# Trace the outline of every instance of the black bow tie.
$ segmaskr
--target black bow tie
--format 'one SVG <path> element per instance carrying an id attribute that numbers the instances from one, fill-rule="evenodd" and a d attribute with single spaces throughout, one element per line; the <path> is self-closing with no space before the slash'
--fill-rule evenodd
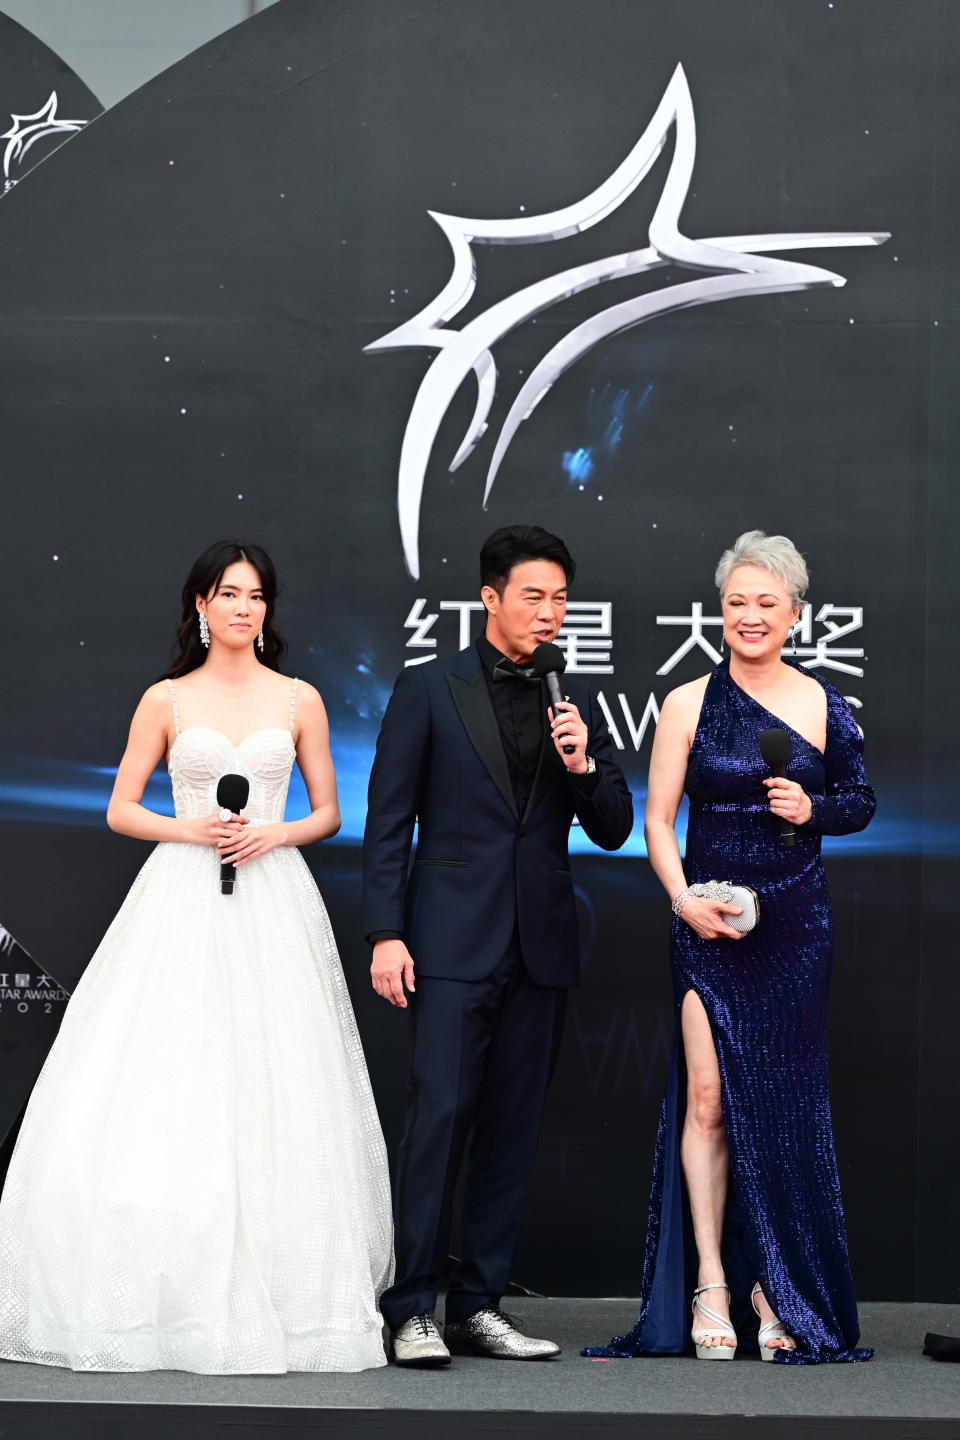
<path id="1" fill-rule="evenodd" d="M 499 682 L 507 681 L 517 684 L 539 684 L 539 678 L 531 667 L 519 667 L 507 659 L 501 659 L 497 664 L 492 672 L 493 680 Z"/>

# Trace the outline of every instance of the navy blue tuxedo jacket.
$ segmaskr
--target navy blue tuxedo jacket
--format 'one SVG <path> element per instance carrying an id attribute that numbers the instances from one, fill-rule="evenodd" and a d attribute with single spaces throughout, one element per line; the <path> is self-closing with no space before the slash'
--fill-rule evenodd
<path id="1" fill-rule="evenodd" d="M 418 975 L 471 981 L 486 978 L 505 955 L 516 925 L 526 970 L 535 983 L 555 988 L 579 984 L 579 936 L 568 850 L 569 828 L 575 814 L 592 842 L 609 851 L 620 848 L 634 824 L 632 798 L 614 754 L 606 724 L 594 696 L 565 676 L 563 684 L 589 728 L 587 752 L 596 759 L 600 781 L 589 795 L 570 777 L 547 735 L 525 813 L 519 814 L 494 708 L 478 650 L 472 646 L 449 659 L 407 668 L 399 677 L 383 719 L 370 781 L 363 857 L 365 934 L 388 930 L 403 934 Z M 418 841 L 412 868 L 409 862 L 414 824 L 418 824 Z"/>

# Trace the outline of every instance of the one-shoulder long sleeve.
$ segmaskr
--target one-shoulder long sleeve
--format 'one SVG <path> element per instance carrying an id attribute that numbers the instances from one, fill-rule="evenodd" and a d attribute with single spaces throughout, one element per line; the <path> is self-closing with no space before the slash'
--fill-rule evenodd
<path id="1" fill-rule="evenodd" d="M 806 826 L 811 832 L 830 835 L 840 835 L 861 831 L 868 825 L 876 810 L 876 796 L 867 779 L 863 758 L 863 740 L 849 703 L 832 687 L 825 687 L 827 694 L 827 740 L 824 758 L 826 780 L 824 793 L 811 795 L 812 815 Z"/>

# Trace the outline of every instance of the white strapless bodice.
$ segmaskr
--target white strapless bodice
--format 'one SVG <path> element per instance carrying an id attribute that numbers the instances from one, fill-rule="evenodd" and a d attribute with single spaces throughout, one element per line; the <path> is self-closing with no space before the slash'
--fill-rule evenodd
<path id="1" fill-rule="evenodd" d="M 225 773 L 240 774 L 249 780 L 251 793 L 242 814 L 252 821 L 269 822 L 283 819 L 295 750 L 292 736 L 287 730 L 277 727 L 254 731 L 236 746 L 221 732 L 207 727 L 191 726 L 179 732 L 170 750 L 169 765 L 176 814 L 178 818 L 201 818 L 217 808 L 216 793 L 218 782 Z"/>

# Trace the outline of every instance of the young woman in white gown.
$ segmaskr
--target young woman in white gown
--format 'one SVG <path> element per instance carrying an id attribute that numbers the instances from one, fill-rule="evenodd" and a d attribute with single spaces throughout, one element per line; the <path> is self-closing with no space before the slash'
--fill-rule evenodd
<path id="1" fill-rule="evenodd" d="M 123 1371 L 169 1369 L 228 1374 L 363 1369 L 385 1364 L 378 1299 L 392 1266 L 389 1182 L 383 1141 L 348 993 L 323 902 L 297 846 L 330 837 L 340 825 L 325 709 L 316 689 L 276 673 L 285 645 L 271 624 L 277 584 L 269 557 L 258 547 L 221 542 L 201 555 L 186 583 L 177 662 L 139 702 L 108 810 L 111 829 L 157 843 L 77 987 L 27 1110 L 0 1205 L 0 1357 L 86 1370 Z M 166 755 L 177 817 L 158 815 L 141 804 L 147 780 Z M 224 772 L 248 776 L 251 792 L 242 816 L 223 820 L 214 797 Z M 312 813 L 296 822 L 282 820 L 294 758 L 306 782 Z M 227 859 L 238 865 L 233 895 L 221 895 L 220 866 Z"/>

